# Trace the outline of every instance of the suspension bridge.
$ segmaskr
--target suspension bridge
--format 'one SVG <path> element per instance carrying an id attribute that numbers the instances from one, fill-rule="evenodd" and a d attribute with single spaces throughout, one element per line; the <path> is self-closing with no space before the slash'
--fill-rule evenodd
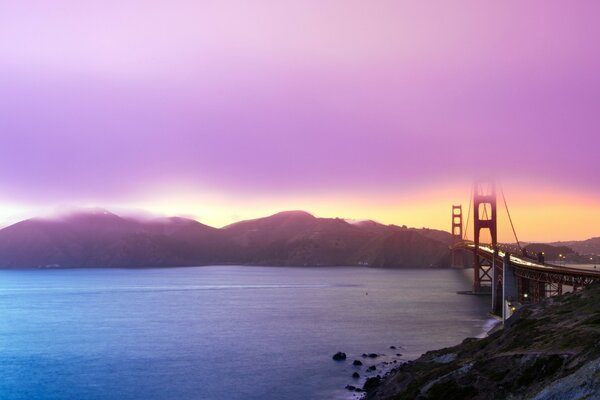
<path id="1" fill-rule="evenodd" d="M 500 244 L 497 240 L 497 223 L 498 219 L 496 182 L 491 179 L 475 181 L 467 215 L 467 222 L 463 231 L 463 221 L 462 206 L 452 205 L 452 234 L 454 241 L 452 248 L 452 266 L 464 266 L 468 254 L 472 254 L 473 264 L 473 287 L 472 294 L 490 294 L 492 299 L 492 313 L 502 317 L 504 321 L 522 304 L 530 302 L 538 302 L 547 297 L 560 294 L 567 290 L 575 291 L 587 285 L 600 281 L 600 271 L 546 263 L 544 253 L 530 254 L 519 242 L 503 191 L 500 187 L 500 192 L 515 239 L 515 245 Z M 467 234 L 471 212 L 473 217 L 473 240 L 467 240 Z M 489 241 L 483 242 L 484 235 Z"/>

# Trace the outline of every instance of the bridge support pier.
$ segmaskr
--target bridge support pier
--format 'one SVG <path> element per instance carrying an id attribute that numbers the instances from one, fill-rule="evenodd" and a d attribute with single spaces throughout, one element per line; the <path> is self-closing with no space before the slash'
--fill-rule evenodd
<path id="1" fill-rule="evenodd" d="M 517 301 L 518 294 L 516 277 L 510 262 L 510 254 L 506 253 L 504 257 L 503 264 L 502 284 L 503 292 L 502 296 L 503 300 L 502 317 L 504 322 L 511 316 L 515 308 L 514 309 L 513 303 Z"/>
<path id="2" fill-rule="evenodd" d="M 531 282 L 529 279 L 523 278 L 518 278 L 518 287 L 519 301 L 522 302 L 526 302 L 530 300 L 531 292 Z"/>
<path id="3" fill-rule="evenodd" d="M 502 276 L 501 271 L 497 264 L 496 258 L 497 254 L 497 250 L 494 250 L 492 265 L 492 313 L 498 316 L 502 316 L 503 303 L 503 299 Z"/>
<path id="4" fill-rule="evenodd" d="M 535 281 L 531 281 L 533 302 L 539 302 L 543 300 L 546 296 L 546 284 L 545 282 Z"/>

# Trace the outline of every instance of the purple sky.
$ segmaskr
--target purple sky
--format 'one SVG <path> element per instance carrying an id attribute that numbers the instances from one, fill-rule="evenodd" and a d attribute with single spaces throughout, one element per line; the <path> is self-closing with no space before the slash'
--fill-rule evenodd
<path id="1" fill-rule="evenodd" d="M 448 208 L 455 198 L 443 196 L 448 186 L 459 185 L 455 192 L 467 198 L 469 181 L 476 173 L 493 171 L 524 198 L 535 192 L 593 214 L 585 231 L 571 236 L 600 235 L 600 41 L 600 2 L 447 2 L 435 5 L 422 2 L 306 1 L 200 1 L 24 1 L 0 3 L 0 205 L 5 204 L 4 216 L 62 204 L 147 208 L 157 212 L 188 213 L 215 225 L 291 207 L 337 216 L 335 204 L 343 201 L 342 216 L 447 228 L 449 210 L 434 211 L 435 219 L 422 218 L 428 210 L 414 211 L 426 195 L 437 196 Z M 376 212 L 383 205 L 389 208 L 384 214 Z"/>

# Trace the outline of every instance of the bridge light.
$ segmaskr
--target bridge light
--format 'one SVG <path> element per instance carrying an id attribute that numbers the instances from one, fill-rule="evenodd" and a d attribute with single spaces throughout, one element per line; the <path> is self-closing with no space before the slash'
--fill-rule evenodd
<path id="1" fill-rule="evenodd" d="M 524 294 L 523 295 L 524 298 L 528 298 L 528 294 L 526 293 Z"/>

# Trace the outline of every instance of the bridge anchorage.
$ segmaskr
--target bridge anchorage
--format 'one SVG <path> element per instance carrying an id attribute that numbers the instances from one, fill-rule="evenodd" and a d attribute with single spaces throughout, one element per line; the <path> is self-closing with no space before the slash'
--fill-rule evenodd
<path id="1" fill-rule="evenodd" d="M 503 200 L 516 241 L 516 246 L 508 246 L 497 243 L 497 207 L 496 184 L 492 179 L 476 181 L 473 186 L 472 202 L 473 218 L 473 241 L 467 240 L 467 233 L 471 211 L 471 204 L 467 216 L 467 221 L 464 231 L 462 224 L 462 206 L 452 205 L 452 236 L 454 240 L 452 247 L 452 266 L 457 267 L 465 261 L 467 253 L 472 253 L 473 263 L 473 290 L 468 294 L 491 295 L 492 313 L 501 317 L 504 321 L 525 303 L 538 302 L 547 297 L 563 293 L 563 289 L 575 291 L 594 282 L 600 282 L 600 271 L 556 265 L 545 262 L 543 253 L 530 254 L 521 246 L 516 234 L 504 194 L 501 190 Z M 487 234 L 488 242 L 484 242 L 482 233 Z"/>

